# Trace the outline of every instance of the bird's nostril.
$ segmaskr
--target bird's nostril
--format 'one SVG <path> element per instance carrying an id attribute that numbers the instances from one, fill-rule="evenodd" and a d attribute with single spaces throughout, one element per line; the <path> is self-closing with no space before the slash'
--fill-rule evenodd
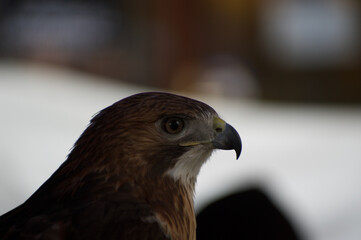
<path id="1" fill-rule="evenodd" d="M 213 129 L 218 133 L 222 133 L 224 130 L 226 125 L 225 121 L 221 119 L 218 117 L 214 117 L 213 120 Z"/>
<path id="2" fill-rule="evenodd" d="M 215 128 L 216 132 L 220 133 L 224 130 L 221 128 L 216 128 L 216 130 Z"/>

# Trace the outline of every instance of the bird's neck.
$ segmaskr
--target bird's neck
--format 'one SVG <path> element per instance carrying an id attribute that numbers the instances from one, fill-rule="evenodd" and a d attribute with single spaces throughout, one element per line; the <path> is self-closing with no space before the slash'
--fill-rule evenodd
<path id="1" fill-rule="evenodd" d="M 154 211 L 155 219 L 163 229 L 164 233 L 170 236 L 174 240 L 191 239 L 195 239 L 196 235 L 196 223 L 193 198 L 195 182 L 185 185 L 181 180 L 175 180 L 171 177 L 166 175 L 160 178 L 147 178 L 145 177 L 129 179 L 121 175 L 108 178 L 106 172 L 95 172 L 78 174 L 64 177 L 60 170 L 34 195 L 38 195 L 48 202 L 59 201 L 66 199 L 83 201 L 88 201 L 100 199 L 105 199 L 109 196 L 125 195 L 143 201 L 148 204 Z M 50 196 L 48 190 L 48 186 L 55 189 Z M 89 193 L 88 189 L 92 189 Z"/>
<path id="2" fill-rule="evenodd" d="M 194 195 L 194 184 L 185 186 L 179 181 L 175 181 L 167 176 L 162 179 L 164 185 L 164 189 L 154 191 L 152 195 L 147 196 L 147 200 L 155 211 L 156 217 L 164 232 L 174 240 L 189 239 L 195 239 L 196 235 L 196 222 L 194 210 L 193 193 Z"/>

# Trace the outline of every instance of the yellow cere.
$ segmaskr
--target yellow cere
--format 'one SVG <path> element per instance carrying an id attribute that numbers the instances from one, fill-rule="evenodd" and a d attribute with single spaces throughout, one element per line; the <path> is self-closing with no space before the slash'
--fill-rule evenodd
<path id="1" fill-rule="evenodd" d="M 218 117 L 214 117 L 213 122 L 213 127 L 217 132 L 221 132 L 225 129 L 226 125 L 226 122 L 220 118 Z"/>

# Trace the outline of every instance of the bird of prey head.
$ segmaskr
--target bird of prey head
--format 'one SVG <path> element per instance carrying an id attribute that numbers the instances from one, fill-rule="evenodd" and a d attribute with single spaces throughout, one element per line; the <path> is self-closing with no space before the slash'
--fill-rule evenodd
<path id="1" fill-rule="evenodd" d="M 80 137 L 65 162 L 25 203 L 0 218 L 0 239 L 7 239 L 164 239 L 195 239 L 195 230 L 196 226 L 193 205 L 194 186 L 201 166 L 210 156 L 214 149 L 234 149 L 238 158 L 241 151 L 241 140 L 235 129 L 220 118 L 210 106 L 192 99 L 167 93 L 149 92 L 134 95 L 119 101 L 99 112 L 91 121 L 88 127 Z"/>

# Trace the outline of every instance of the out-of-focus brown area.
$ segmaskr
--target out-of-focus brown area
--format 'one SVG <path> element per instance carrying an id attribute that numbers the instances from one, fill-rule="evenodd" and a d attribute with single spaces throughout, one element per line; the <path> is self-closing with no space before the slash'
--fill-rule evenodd
<path id="1" fill-rule="evenodd" d="M 163 0 L 141 1 L 77 1 L 55 0 L 50 1 L 32 0 L 3 0 L 0 4 L 0 56 L 2 60 L 16 59 L 61 65 L 121 80 L 165 89 L 220 94 L 229 96 L 258 98 L 269 100 L 344 103 L 361 103 L 361 5 L 359 0 L 296 1 L 279 0 L 209 1 L 201 0 L 169 1 Z"/>

